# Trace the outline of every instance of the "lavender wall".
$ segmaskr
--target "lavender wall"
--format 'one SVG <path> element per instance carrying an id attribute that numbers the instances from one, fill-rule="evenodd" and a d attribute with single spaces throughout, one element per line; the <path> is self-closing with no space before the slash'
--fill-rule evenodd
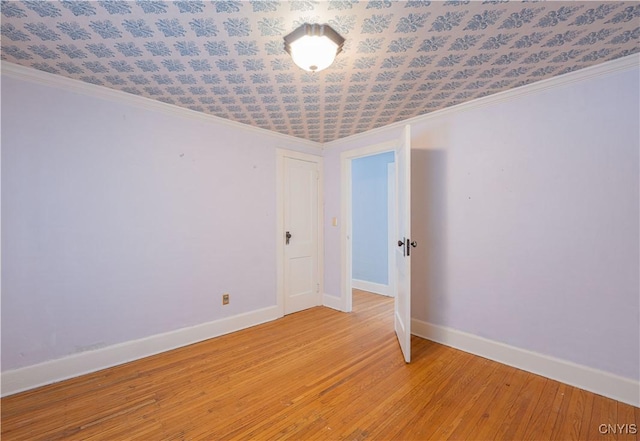
<path id="1" fill-rule="evenodd" d="M 276 230 L 276 147 L 310 151 L 312 143 L 209 121 L 176 116 L 142 107 L 2 76 L 2 371 L 9 370 L 84 351 L 191 326 L 276 304 L 275 234 Z M 221 293 L 231 293 L 231 305 L 222 308 Z"/>
<path id="2" fill-rule="evenodd" d="M 537 92 L 502 102 L 425 120 L 412 125 L 412 235 L 420 244 L 413 254 L 412 269 L 412 317 L 637 380 L 640 376 L 639 233 L 639 70 L 634 68 Z M 325 156 L 327 219 L 339 215 L 339 152 L 399 138 L 400 128 L 392 128 L 330 144 Z M 326 230 L 325 287 L 329 294 L 340 295 L 340 266 L 332 256 L 339 255 L 338 229 Z"/>
<path id="3" fill-rule="evenodd" d="M 15 369 L 81 351 L 153 335 L 275 305 L 275 147 L 310 150 L 309 143 L 202 120 L 190 119 L 15 79 L 2 75 L 2 370 Z M 413 317 L 631 378 L 638 378 L 639 343 L 639 145 L 638 72 L 636 68 L 413 124 L 413 236 L 421 243 L 413 255 Z M 401 129 L 392 127 L 330 145 L 325 153 L 325 293 L 340 296 L 340 227 L 331 227 L 331 217 L 340 217 L 340 151 L 399 138 Z M 231 292 L 231 306 L 221 308 L 220 293 Z M 249 251 L 237 247 L 237 238 L 252 245 Z"/>

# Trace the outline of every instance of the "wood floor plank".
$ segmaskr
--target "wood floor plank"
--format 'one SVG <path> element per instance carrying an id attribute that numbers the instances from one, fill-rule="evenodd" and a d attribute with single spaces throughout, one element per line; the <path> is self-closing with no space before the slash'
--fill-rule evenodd
<path id="1" fill-rule="evenodd" d="M 460 405 L 475 403 L 475 399 L 472 395 L 464 404 L 454 398 L 460 394 L 468 395 L 473 390 L 482 386 L 486 379 L 491 376 L 493 372 L 492 368 L 486 369 L 488 360 L 475 357 L 468 358 L 468 354 L 460 354 L 461 358 L 458 363 L 460 370 L 447 370 L 446 375 L 439 383 L 437 390 L 427 399 L 423 400 L 413 413 L 400 430 L 396 432 L 395 436 L 401 439 L 408 436 L 416 436 L 422 439 L 427 439 L 440 429 L 436 439 L 445 439 L 446 430 L 450 428 L 447 424 L 451 422 L 446 418 L 457 413 L 452 411 Z"/>
<path id="2" fill-rule="evenodd" d="M 586 440 L 590 431 L 594 430 L 591 425 L 592 421 L 591 419 L 592 415 L 594 400 L 596 396 L 595 394 L 591 394 L 585 391 L 581 391 L 584 399 L 583 402 L 583 417 L 580 429 L 580 433 L 579 440 Z"/>
<path id="3" fill-rule="evenodd" d="M 603 439 L 638 440 L 635 434 L 616 434 L 605 438 L 598 433 L 598 423 L 638 424 L 639 409 L 420 338 L 412 337 L 413 363 L 405 364 L 393 328 L 393 299 L 355 290 L 353 313 L 345 314 L 321 306 L 287 316 L 279 320 L 108 369 L 1 399 L 2 441 L 25 440 L 208 440 L 256 439 L 327 440 L 342 439 L 361 440 L 484 439 L 505 440 L 524 439 Z"/>
<path id="4" fill-rule="evenodd" d="M 541 435 L 541 439 L 551 439 L 553 431 L 559 416 L 561 408 L 565 398 L 565 394 L 567 390 L 570 386 L 560 383 L 550 407 L 547 413 L 547 417 L 542 428 Z"/>
<path id="5" fill-rule="evenodd" d="M 529 374 L 518 396 L 517 400 L 509 410 L 505 416 L 505 420 L 495 433 L 494 440 L 511 440 L 522 439 L 526 429 L 531 419 L 547 379 L 537 375 Z"/>
<path id="6" fill-rule="evenodd" d="M 487 387 L 479 397 L 475 404 L 462 418 L 460 423 L 448 438 L 451 440 L 463 440 L 472 439 L 475 433 L 479 431 L 486 431 L 485 426 L 486 422 L 491 414 L 490 407 L 493 402 L 498 399 L 499 394 L 503 391 L 504 385 L 510 384 L 514 376 L 518 370 L 500 364 L 496 369 L 495 374 Z"/>
<path id="7" fill-rule="evenodd" d="M 521 370 L 514 370 L 510 368 L 513 372 L 513 374 L 508 381 L 506 379 L 498 388 L 496 397 L 487 405 L 484 412 L 481 426 L 472 432 L 472 437 L 479 439 L 493 439 L 501 426 L 505 424 L 505 420 L 509 413 L 509 411 L 518 397 L 521 390 L 525 384 L 527 379 L 531 375 L 526 372 Z"/>
<path id="8" fill-rule="evenodd" d="M 496 371 L 498 364 L 485 359 L 481 359 L 476 374 L 461 393 L 466 397 L 465 400 L 456 399 L 456 395 L 449 395 L 442 400 L 442 405 L 438 413 L 426 427 L 426 420 L 420 423 L 418 429 L 418 435 L 427 439 L 437 440 L 448 439 L 451 435 L 461 424 L 472 408 L 476 406 L 477 401 L 484 392 L 490 383 L 491 378 L 495 378 Z"/>
<path id="9" fill-rule="evenodd" d="M 579 390 L 573 388 L 569 388 L 564 392 L 565 395 L 557 416 L 550 439 L 562 441 L 567 440 L 565 441 L 579 440 L 580 428 L 583 416 L 581 407 L 579 405 L 580 397 Z"/>
<path id="10" fill-rule="evenodd" d="M 522 437 L 517 439 L 530 440 L 539 440 L 543 439 L 542 434 L 552 405 L 557 393 L 560 383 L 550 380 L 546 380 L 531 417 L 527 424 Z"/>
<path id="11" fill-rule="evenodd" d="M 463 353 L 454 353 L 447 357 L 443 356 L 439 361 L 442 367 L 431 369 L 419 369 L 420 365 L 407 366 L 407 370 L 417 370 L 418 374 L 413 374 L 409 380 L 404 382 L 403 386 L 397 388 L 397 392 L 391 397 L 391 401 L 385 402 L 385 409 L 380 408 L 381 414 L 376 418 L 369 418 L 366 424 L 377 439 L 402 438 L 405 427 L 415 428 L 414 421 L 425 417 L 425 408 L 445 394 L 453 378 L 463 374 L 466 368 L 472 361 Z M 420 400 L 413 400 L 409 397 L 420 397 Z M 398 421 L 397 415 L 402 415 L 403 419 Z M 382 418 L 382 422 L 376 420 Z"/>
<path id="12" fill-rule="evenodd" d="M 614 427 L 618 423 L 617 418 L 617 403 L 613 400 L 596 394 L 594 397 L 590 423 L 589 426 L 586 439 L 589 441 L 596 440 L 617 440 L 618 436 L 615 430 L 609 430 L 609 427 Z"/>

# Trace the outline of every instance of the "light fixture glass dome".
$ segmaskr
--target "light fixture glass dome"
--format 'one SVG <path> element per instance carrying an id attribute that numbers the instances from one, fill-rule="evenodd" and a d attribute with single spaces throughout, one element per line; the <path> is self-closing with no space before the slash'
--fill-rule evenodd
<path id="1" fill-rule="evenodd" d="M 336 56 L 341 50 L 344 39 L 328 25 L 308 24 L 305 23 L 291 33 L 284 37 L 285 43 L 285 49 L 292 57 L 295 64 L 307 71 L 318 72 L 330 66 L 333 62 Z"/>
<path id="2" fill-rule="evenodd" d="M 336 56 L 337 44 L 323 36 L 313 36 L 305 35 L 291 44 L 291 56 L 296 65 L 305 70 L 310 71 L 320 71 L 330 66 L 333 62 Z"/>

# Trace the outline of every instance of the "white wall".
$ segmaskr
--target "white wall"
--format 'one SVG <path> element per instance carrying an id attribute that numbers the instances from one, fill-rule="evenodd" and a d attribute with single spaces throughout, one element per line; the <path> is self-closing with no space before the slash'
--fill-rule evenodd
<path id="1" fill-rule="evenodd" d="M 24 80 L 2 72 L 2 372 L 82 352 L 188 327 L 276 305 L 276 147 L 318 152 L 317 144 L 209 119 L 188 111 L 168 111 L 169 107 L 116 94 L 113 100 L 87 92 L 93 87 L 70 81 L 59 87 Z M 231 293 L 231 305 L 221 307 L 222 292 Z M 76 94 L 74 83 L 85 92 Z"/>
<path id="2" fill-rule="evenodd" d="M 638 381 L 640 353 L 639 256 L 639 72 L 636 61 L 635 67 L 544 89 L 479 106 L 466 106 L 412 122 L 412 237 L 420 244 L 412 255 L 412 316 L 417 319 Z M 396 125 L 326 145 L 325 164 L 326 226 L 325 291 L 340 297 L 340 229 L 329 227 L 329 219 L 340 214 L 340 152 L 400 138 L 401 127 Z"/>

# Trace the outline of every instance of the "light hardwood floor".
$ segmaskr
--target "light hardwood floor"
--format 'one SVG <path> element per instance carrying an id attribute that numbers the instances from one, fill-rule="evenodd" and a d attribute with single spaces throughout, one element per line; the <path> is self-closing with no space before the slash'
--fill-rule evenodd
<path id="1" fill-rule="evenodd" d="M 404 364 L 392 327 L 392 299 L 357 291 L 354 295 L 354 313 L 346 314 L 320 307 L 287 316 L 280 320 L 148 358 L 1 399 L 2 440 L 103 439 L 177 440 L 272 439 L 314 440 L 420 440 L 424 439 L 493 440 L 638 440 L 638 434 L 600 434 L 599 424 L 640 424 L 640 409 L 416 337 L 412 339 L 413 363 Z"/>

